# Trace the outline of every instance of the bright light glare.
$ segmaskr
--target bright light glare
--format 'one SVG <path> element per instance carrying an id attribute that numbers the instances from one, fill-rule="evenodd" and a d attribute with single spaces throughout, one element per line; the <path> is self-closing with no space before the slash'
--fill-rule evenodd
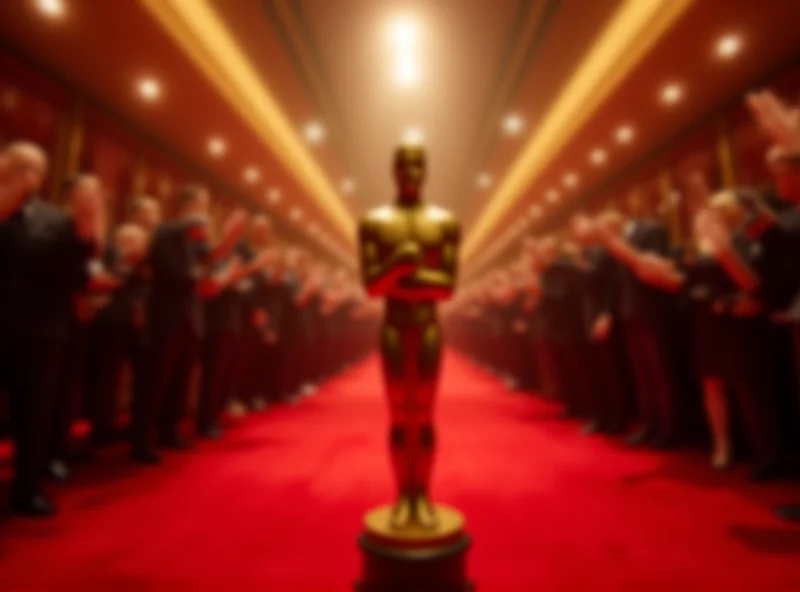
<path id="1" fill-rule="evenodd" d="M 405 130 L 402 137 L 402 143 L 408 145 L 421 145 L 424 140 L 424 136 L 420 128 L 414 127 L 410 127 Z"/>
<path id="2" fill-rule="evenodd" d="M 596 148 L 590 153 L 589 158 L 591 163 L 597 166 L 601 166 L 607 162 L 608 158 L 606 151 L 600 148 Z"/>
<path id="3" fill-rule="evenodd" d="M 305 127 L 305 136 L 307 141 L 311 144 L 318 144 L 324 140 L 326 136 L 326 131 L 323 125 L 318 122 L 310 122 Z"/>
<path id="4" fill-rule="evenodd" d="M 579 178 L 576 172 L 570 172 L 565 174 L 563 178 L 563 183 L 565 187 L 570 188 L 574 188 L 579 184 Z"/>
<path id="5" fill-rule="evenodd" d="M 615 133 L 615 138 L 618 143 L 622 144 L 626 144 L 630 143 L 633 139 L 635 134 L 634 130 L 630 125 L 625 125 L 618 128 Z"/>
<path id="6" fill-rule="evenodd" d="M 742 39 L 738 35 L 730 34 L 721 38 L 717 43 L 716 50 L 717 56 L 723 59 L 728 59 L 733 57 L 741 51 L 742 45 Z"/>
<path id="7" fill-rule="evenodd" d="M 504 132 L 510 136 L 516 136 L 524 129 L 524 120 L 519 114 L 510 114 L 504 118 L 502 126 Z"/>
<path id="8" fill-rule="evenodd" d="M 416 84 L 420 79 L 420 71 L 417 62 L 413 58 L 405 57 L 404 58 L 396 60 L 395 75 L 398 83 L 403 86 L 410 86 Z"/>
<path id="9" fill-rule="evenodd" d="M 225 140 L 220 137 L 213 137 L 208 140 L 207 147 L 208 152 L 213 156 L 221 156 L 225 154 L 227 150 L 227 146 Z"/>
<path id="10" fill-rule="evenodd" d="M 271 203 L 276 204 L 280 202 L 282 198 L 282 193 L 280 189 L 276 188 L 270 188 L 266 194 L 267 198 Z"/>
<path id="11" fill-rule="evenodd" d="M 421 72 L 417 49 L 418 31 L 417 24 L 408 19 L 398 19 L 391 22 L 390 34 L 394 49 L 394 74 L 398 84 L 405 87 L 416 85 L 420 81 Z"/>
<path id="12" fill-rule="evenodd" d="M 158 81 L 152 78 L 145 78 L 138 81 L 137 86 L 138 91 L 141 97 L 149 101 L 155 100 L 161 95 L 161 87 Z"/>
<path id="13" fill-rule="evenodd" d="M 398 50 L 407 50 L 412 48 L 416 44 L 418 29 L 414 23 L 408 19 L 394 20 L 391 25 L 391 35 L 393 43 Z"/>
<path id="14" fill-rule="evenodd" d="M 483 189 L 487 189 L 492 186 L 493 181 L 491 176 L 487 173 L 481 173 L 477 178 L 477 184 L 479 188 Z"/>
<path id="15" fill-rule="evenodd" d="M 37 0 L 36 3 L 38 9 L 45 15 L 52 18 L 58 18 L 64 16 L 65 12 L 65 6 L 63 0 Z"/>
<path id="16" fill-rule="evenodd" d="M 357 187 L 356 183 L 353 179 L 349 178 L 342 179 L 341 187 L 341 191 L 345 194 L 349 194 L 354 193 Z"/>
<path id="17" fill-rule="evenodd" d="M 661 99 L 664 104 L 671 105 L 678 103 L 683 98 L 684 92 L 683 88 L 679 84 L 673 83 L 664 87 L 661 92 Z"/>
<path id="18" fill-rule="evenodd" d="M 260 178 L 260 172 L 255 166 L 251 166 L 246 168 L 243 175 L 246 182 L 250 184 L 254 184 L 258 182 Z"/>

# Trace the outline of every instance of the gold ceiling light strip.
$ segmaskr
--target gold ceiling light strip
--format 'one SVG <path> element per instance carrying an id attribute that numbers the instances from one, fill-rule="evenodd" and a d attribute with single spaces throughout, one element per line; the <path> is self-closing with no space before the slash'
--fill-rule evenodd
<path id="1" fill-rule="evenodd" d="M 655 44 L 696 0 L 625 0 L 585 56 L 520 154 L 465 240 L 462 256 L 466 264 L 478 252 L 502 218 L 521 197 L 526 188 L 539 176 L 565 146 L 577 133 Z"/>
<path id="2" fill-rule="evenodd" d="M 355 246 L 355 222 L 340 199 L 336 191 L 295 130 L 272 93 L 207 0 L 138 0 L 177 43 L 184 52 L 200 69 L 220 93 L 240 115 L 272 152 L 294 176 L 338 229 L 351 247 Z"/>

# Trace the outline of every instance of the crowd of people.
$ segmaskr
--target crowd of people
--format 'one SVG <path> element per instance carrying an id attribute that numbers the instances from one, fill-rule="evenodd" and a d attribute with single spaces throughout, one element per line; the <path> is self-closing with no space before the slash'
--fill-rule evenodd
<path id="1" fill-rule="evenodd" d="M 177 217 L 163 222 L 160 201 L 144 195 L 132 200 L 127 219 L 112 229 L 103 184 L 92 174 L 77 174 L 64 183 L 59 206 L 39 197 L 48 172 L 48 155 L 37 145 L 20 140 L 0 150 L 0 387 L 8 402 L 14 454 L 11 506 L 16 513 L 32 516 L 51 516 L 57 509 L 46 493 L 46 481 L 69 479 L 74 421 L 85 417 L 91 427 L 88 451 L 128 438 L 132 461 L 157 466 L 164 449 L 189 449 L 196 437 L 219 439 L 223 412 L 240 414 L 312 395 L 321 380 L 341 370 L 372 348 L 378 311 L 367 302 L 359 283 L 345 268 L 333 267 L 298 246 L 277 243 L 269 217 L 237 208 L 219 225 L 209 215 L 211 194 L 199 184 L 182 187 L 176 194 Z M 192 388 L 194 370 L 200 368 L 196 389 Z"/>
<path id="2" fill-rule="evenodd" d="M 712 467 L 722 470 L 738 459 L 751 459 L 753 481 L 781 478 L 789 472 L 800 426 L 796 372 L 800 363 L 800 111 L 784 104 L 776 94 L 766 90 L 747 96 L 748 107 L 773 144 L 765 157 L 776 182 L 768 188 L 735 187 L 711 192 L 702 176 L 694 177 L 684 198 L 693 213 L 691 237 L 683 244 L 671 244 L 669 230 L 659 218 L 656 204 L 643 203 L 634 196 L 627 215 L 610 208 L 596 214 L 575 213 L 562 233 L 524 238 L 516 260 L 490 272 L 462 291 L 453 305 L 449 337 L 472 357 L 505 379 L 511 387 L 540 391 L 562 403 L 566 417 L 583 419 L 586 433 L 626 434 L 629 444 L 663 449 L 708 440 Z M 800 505 L 778 508 L 782 517 L 800 521 Z"/>

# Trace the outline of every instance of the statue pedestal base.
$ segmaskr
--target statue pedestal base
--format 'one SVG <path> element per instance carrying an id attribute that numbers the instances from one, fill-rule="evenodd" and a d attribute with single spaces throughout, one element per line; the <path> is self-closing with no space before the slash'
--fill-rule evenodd
<path id="1" fill-rule="evenodd" d="M 392 506 L 382 506 L 365 514 L 365 528 L 359 539 L 363 557 L 362 578 L 355 588 L 357 592 L 468 592 L 474 590 L 466 576 L 466 552 L 470 544 L 470 539 L 464 531 L 465 521 L 463 515 L 455 509 L 436 505 L 435 509 L 439 524 L 436 529 L 427 530 L 417 526 L 395 531 L 390 525 Z"/>

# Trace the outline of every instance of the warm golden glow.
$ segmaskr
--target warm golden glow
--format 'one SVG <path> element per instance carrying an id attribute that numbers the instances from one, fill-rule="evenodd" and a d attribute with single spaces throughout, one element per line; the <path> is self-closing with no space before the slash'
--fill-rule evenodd
<path id="1" fill-rule="evenodd" d="M 36 0 L 36 6 L 41 13 L 50 18 L 60 18 L 64 16 L 66 12 L 65 6 L 63 0 Z"/>
<path id="2" fill-rule="evenodd" d="M 729 34 L 719 39 L 716 45 L 716 53 L 718 57 L 724 60 L 731 59 L 740 53 L 743 43 L 741 37 L 735 34 Z"/>
<path id="3" fill-rule="evenodd" d="M 137 81 L 136 87 L 137 91 L 142 98 L 147 101 L 150 102 L 157 100 L 161 95 L 161 86 L 159 82 L 153 78 L 147 77 Z"/>
<path id="4" fill-rule="evenodd" d="M 576 69 L 528 142 L 480 216 L 471 233 L 467 235 L 462 252 L 462 260 L 467 263 L 482 249 L 503 217 L 522 196 L 525 190 L 544 172 L 546 168 L 597 111 L 613 92 L 687 9 L 693 4 L 694 0 L 625 0 Z"/>
<path id="5" fill-rule="evenodd" d="M 227 152 L 227 145 L 224 139 L 218 136 L 210 137 L 207 143 L 207 150 L 212 156 L 219 157 L 223 155 Z"/>
<path id="6" fill-rule="evenodd" d="M 275 97 L 216 13 L 208 0 L 139 0 L 142 4 L 170 35 L 278 159 L 293 175 L 348 242 L 348 247 L 355 247 L 355 222 L 339 197 L 336 189 L 315 160 L 287 117 Z"/>

